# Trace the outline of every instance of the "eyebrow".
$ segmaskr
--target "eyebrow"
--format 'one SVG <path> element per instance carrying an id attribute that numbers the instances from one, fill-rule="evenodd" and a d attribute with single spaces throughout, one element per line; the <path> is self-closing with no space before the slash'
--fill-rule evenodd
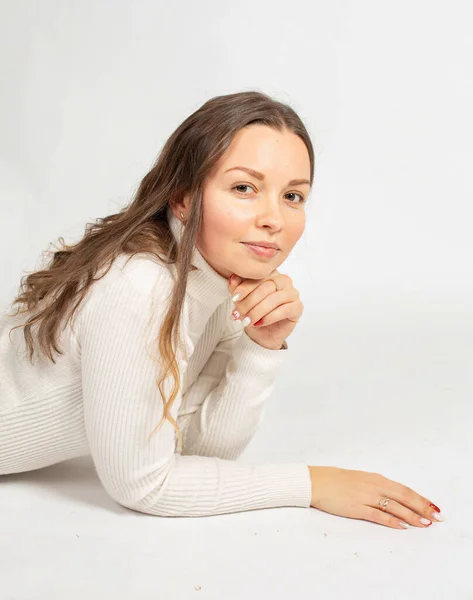
<path id="1" fill-rule="evenodd" d="M 234 170 L 239 170 L 244 171 L 256 178 L 260 180 L 264 180 L 265 176 L 261 173 L 250 168 L 242 166 L 236 166 L 226 170 L 224 173 Z M 298 185 L 307 184 L 310 186 L 310 181 L 306 179 L 293 179 L 288 182 L 288 186 L 294 185 Z"/>

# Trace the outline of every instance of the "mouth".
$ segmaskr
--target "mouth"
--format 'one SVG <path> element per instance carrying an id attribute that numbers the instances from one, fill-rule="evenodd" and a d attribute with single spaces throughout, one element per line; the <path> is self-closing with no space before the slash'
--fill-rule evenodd
<path id="1" fill-rule="evenodd" d="M 270 258 L 276 255 L 279 251 L 278 249 L 255 245 L 249 244 L 242 242 L 242 244 L 248 248 L 255 255 L 267 258 Z"/>

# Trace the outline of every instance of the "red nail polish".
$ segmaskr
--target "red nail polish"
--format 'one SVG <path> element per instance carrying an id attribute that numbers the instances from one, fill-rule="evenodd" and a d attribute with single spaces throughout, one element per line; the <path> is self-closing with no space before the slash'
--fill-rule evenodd
<path id="1" fill-rule="evenodd" d="M 435 505 L 431 503 L 428 505 L 433 508 L 438 512 L 442 512 L 440 510 L 440 508 L 439 508 Z"/>
<path id="2" fill-rule="evenodd" d="M 254 324 L 255 327 L 262 325 L 263 319 L 261 319 L 256 322 Z"/>

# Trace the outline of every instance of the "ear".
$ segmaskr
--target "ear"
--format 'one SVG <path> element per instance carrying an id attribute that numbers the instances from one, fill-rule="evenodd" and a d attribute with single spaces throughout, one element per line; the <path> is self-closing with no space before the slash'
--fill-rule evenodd
<path id="1" fill-rule="evenodd" d="M 185 195 L 183 198 L 177 201 L 174 200 L 170 201 L 170 207 L 174 215 L 180 220 L 182 220 L 180 213 L 181 211 L 186 215 L 188 215 L 190 208 L 190 199 L 189 195 Z"/>

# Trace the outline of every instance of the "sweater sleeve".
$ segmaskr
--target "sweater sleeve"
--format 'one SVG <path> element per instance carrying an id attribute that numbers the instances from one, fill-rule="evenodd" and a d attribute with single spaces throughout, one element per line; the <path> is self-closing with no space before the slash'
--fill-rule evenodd
<path id="1" fill-rule="evenodd" d="M 156 272 L 157 266 L 144 268 L 132 263 L 119 274 L 107 276 L 95 283 L 77 316 L 77 337 L 81 362 L 85 430 L 95 468 L 106 491 L 119 503 L 134 510 L 158 516 L 203 516 L 283 506 L 309 507 L 311 495 L 310 471 L 305 463 L 289 463 L 245 464 L 213 456 L 183 455 L 176 452 L 177 435 L 172 424 L 166 418 L 153 436 L 148 437 L 162 419 L 163 403 L 157 383 L 160 378 L 160 362 L 154 355 L 159 329 L 167 307 L 166 302 L 152 301 L 153 296 L 165 297 L 171 290 L 172 281 L 164 267 Z M 171 416 L 176 419 L 182 398 L 179 392 L 172 405 Z M 166 400 L 172 388 L 172 378 L 166 378 L 164 388 Z M 245 354 L 244 340 L 235 355 Z M 233 362 L 234 368 L 245 361 L 238 359 Z"/>
<path id="2" fill-rule="evenodd" d="M 193 454 L 218 457 L 233 460 L 240 456 L 253 438 L 264 418 L 266 401 L 273 391 L 276 377 L 286 359 L 287 350 L 270 350 L 259 345 L 250 338 L 243 329 L 237 332 L 233 329 L 229 335 L 225 335 L 216 347 L 196 380 L 185 393 L 184 404 L 185 409 L 178 419 L 178 424 L 183 430 L 183 454 L 189 455 Z"/>

